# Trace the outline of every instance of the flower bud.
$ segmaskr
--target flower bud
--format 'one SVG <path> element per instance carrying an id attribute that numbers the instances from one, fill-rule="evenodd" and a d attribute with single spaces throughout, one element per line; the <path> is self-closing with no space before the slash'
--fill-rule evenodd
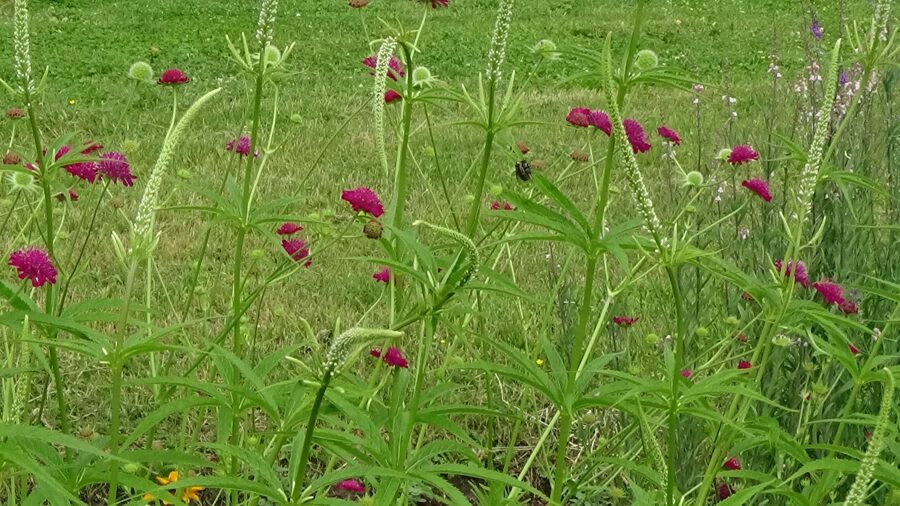
<path id="1" fill-rule="evenodd" d="M 697 327 L 695 330 L 695 335 L 696 335 L 701 338 L 706 337 L 709 335 L 709 331 L 707 328 L 700 326 L 702 327 Z"/>
<path id="2" fill-rule="evenodd" d="M 152 68 L 149 63 L 143 61 L 139 61 L 132 64 L 128 71 L 128 77 L 137 81 L 146 82 L 152 82 L 154 74 Z"/>
<path id="3" fill-rule="evenodd" d="M 659 65 L 659 60 L 657 55 L 653 50 L 645 49 L 640 51 L 635 55 L 634 65 L 639 70 L 647 70 L 655 68 Z"/>
<path id="4" fill-rule="evenodd" d="M 363 229 L 363 233 L 369 238 L 374 240 L 381 239 L 383 232 L 383 226 L 377 219 L 373 219 L 366 223 Z"/>
<path id="5" fill-rule="evenodd" d="M 686 174 L 684 180 L 684 186 L 698 187 L 702 186 L 704 182 L 704 178 L 703 174 L 697 171 L 691 171 Z"/>
<path id="6" fill-rule="evenodd" d="M 739 320 L 737 317 L 733 316 L 729 316 L 725 319 L 725 323 L 731 326 L 735 326 L 739 324 Z"/>

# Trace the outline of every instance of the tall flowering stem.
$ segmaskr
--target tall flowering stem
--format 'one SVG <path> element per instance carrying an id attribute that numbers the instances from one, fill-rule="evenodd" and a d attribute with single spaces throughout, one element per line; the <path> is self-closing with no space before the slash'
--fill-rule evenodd
<path id="1" fill-rule="evenodd" d="M 274 35 L 274 28 L 278 5 L 278 0 L 262 0 L 260 7 L 257 30 L 256 35 L 256 39 L 263 52 L 267 46 L 271 45 Z"/>
<path id="2" fill-rule="evenodd" d="M 843 506 L 862 506 L 866 504 L 866 497 L 878 461 L 878 457 L 884 445 L 893 409 L 893 401 L 895 389 L 894 376 L 888 368 L 883 369 L 885 378 L 881 404 L 878 419 L 866 452 L 855 480 Z"/>
<path id="3" fill-rule="evenodd" d="M 383 41 L 377 54 L 372 101 L 376 136 L 376 145 L 378 150 L 385 175 L 386 178 L 389 173 L 389 165 L 385 143 L 384 116 L 385 102 L 384 97 L 388 75 L 390 68 L 389 66 L 390 60 L 396 48 L 397 43 L 394 38 L 390 37 Z"/>
<path id="4" fill-rule="evenodd" d="M 485 137 L 474 197 L 470 209 L 465 232 L 467 236 L 473 237 L 477 230 L 478 226 L 487 172 L 489 168 L 496 130 L 495 117 L 496 103 L 496 91 L 502 79 L 502 66 L 505 60 L 506 46 L 512 18 L 514 0 L 500 0 L 488 55 L 486 109 L 484 129 Z"/>

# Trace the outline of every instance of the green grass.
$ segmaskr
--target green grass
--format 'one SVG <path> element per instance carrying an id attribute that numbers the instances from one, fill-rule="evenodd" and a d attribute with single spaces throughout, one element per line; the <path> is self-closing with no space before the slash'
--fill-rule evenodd
<path id="1" fill-rule="evenodd" d="M 214 0 L 40 0 L 32 3 L 32 54 L 36 68 L 50 67 L 42 112 L 47 137 L 71 133 L 116 148 L 126 146 L 139 183 L 132 189 L 113 188 L 116 197 L 101 210 L 102 234 L 75 286 L 85 296 L 120 296 L 124 279 L 107 237 L 112 230 L 124 236 L 168 127 L 172 90 L 127 79 L 132 61 L 148 61 L 158 73 L 169 66 L 184 69 L 193 82 L 176 90 L 182 108 L 213 87 L 224 90 L 201 115 L 178 152 L 164 187 L 166 206 L 198 205 L 204 202 L 173 175 L 182 169 L 192 175 L 188 183 L 215 189 L 225 175 L 239 170 L 235 157 L 223 149 L 226 141 L 249 128 L 245 108 L 252 89 L 229 58 L 225 37 L 236 41 L 256 27 L 257 4 Z M 363 10 L 351 10 L 343 0 L 282 0 L 274 38 L 279 46 L 297 43 L 288 65 L 291 72 L 278 83 L 276 145 L 260 187 L 262 201 L 295 194 L 304 198 L 288 212 L 314 221 L 305 234 L 320 245 L 342 228 L 349 215 L 339 193 L 346 188 L 371 185 L 387 202 L 392 181 L 382 173 L 368 108 L 352 115 L 370 95 L 371 77 L 360 61 L 375 50 L 368 44 L 389 32 L 379 20 L 413 29 L 427 13 L 418 61 L 451 88 L 474 89 L 484 68 L 496 3 L 492 0 L 452 0 L 450 9 L 432 10 L 414 1 L 375 0 Z M 705 85 L 702 132 L 696 130 L 691 93 L 644 87 L 626 105 L 624 114 L 642 121 L 655 148 L 639 158 L 664 220 L 685 204 L 679 173 L 663 158 L 655 128 L 664 122 L 682 133 L 684 144 L 678 151 L 686 170 L 699 169 L 710 182 L 734 178 L 713 158 L 721 148 L 745 142 L 760 148 L 767 172 L 795 168 L 765 122 L 777 122 L 777 131 L 808 147 L 808 126 L 793 122 L 798 100 L 790 90 L 813 54 L 823 66 L 838 29 L 840 13 L 836 2 L 812 2 L 827 35 L 819 46 L 809 36 L 809 2 L 774 0 L 650 0 L 640 47 L 657 51 L 661 64 L 675 66 Z M 256 328 L 256 355 L 304 339 L 306 322 L 315 330 L 330 328 L 337 317 L 346 325 L 385 326 L 388 313 L 383 287 L 370 278 L 377 266 L 350 257 L 383 256 L 379 247 L 359 235 L 314 261 L 314 266 L 266 292 L 264 303 L 251 308 L 247 328 Z M 566 269 L 569 252 L 543 243 L 523 245 L 498 257 L 498 267 L 537 300 L 497 299 L 484 310 L 485 331 L 534 354 L 542 335 L 564 344 L 571 337 L 583 276 Z M 542 66 L 530 82 L 523 115 L 536 123 L 499 142 L 488 177 L 489 184 L 528 192 L 514 177 L 511 141 L 523 138 L 532 149 L 531 158 L 548 162 L 544 174 L 552 178 L 571 167 L 568 154 L 577 149 L 605 149 L 605 145 L 566 126 L 563 118 L 572 106 L 602 107 L 606 98 L 590 83 L 566 81 L 585 67 L 566 55 L 561 61 Z M 429 109 L 439 135 L 436 161 L 420 111 L 414 119 L 409 216 L 448 224 L 451 211 L 464 218 L 480 133 L 457 123 L 468 113 L 459 106 Z M 599 52 L 605 33 L 613 33 L 615 55 L 624 52 L 634 13 L 631 2 L 596 0 L 521 0 L 516 7 L 506 60 L 521 81 L 536 61 L 531 49 L 538 39 L 552 39 L 563 51 L 586 47 Z M 206 223 L 204 215 L 162 210 L 157 224 L 162 238 L 155 256 L 157 284 L 152 315 L 157 326 L 177 323 Z M 674 323 L 663 278 L 654 274 L 615 304 L 613 313 L 641 314 L 641 325 L 633 330 L 612 329 L 601 349 L 622 354 L 615 364 L 651 376 L 662 371 L 662 357 L 643 341 L 646 334 L 671 335 Z M 216 226 L 190 316 L 202 322 L 176 334 L 173 340 L 190 348 L 202 348 L 227 313 L 233 236 Z M 769 247 L 780 219 L 754 202 L 741 223 L 752 228 L 752 239 L 742 246 L 729 224 L 705 245 L 764 279 L 776 248 Z M 66 355 L 64 363 L 77 431 L 103 431 L 108 418 L 107 369 Z M 689 296 L 690 327 L 709 326 L 715 342 L 730 339 L 735 328 L 723 319 L 730 315 L 751 318 L 734 288 L 704 288 Z M 885 92 L 874 101 L 870 144 L 849 161 L 875 179 L 891 173 L 889 130 L 897 98 Z M 862 261 L 849 245 L 846 255 L 813 259 L 823 272 L 842 273 L 860 282 L 864 274 L 891 278 L 900 268 L 891 265 L 893 236 L 869 238 L 880 246 Z M 506 409 L 515 410 L 525 395 L 523 447 L 533 444 L 550 415 L 544 401 L 516 385 L 498 381 L 496 394 Z M 450 331 L 439 329 L 437 360 L 453 354 L 435 378 L 463 382 L 472 374 L 455 368 L 479 353 L 466 341 L 449 350 Z M 576 437 L 582 447 L 600 448 L 622 421 L 600 417 L 576 421 Z M 266 253 L 246 268 L 252 284 L 274 265 L 278 243 L 253 236 L 247 247 Z M 559 185 L 580 204 L 589 206 L 595 185 L 592 170 L 585 169 Z M 124 423 L 135 424 L 155 402 L 144 389 L 126 390 Z M 615 175 L 612 214 L 620 221 L 636 217 L 623 178 Z M 826 228 L 826 239 L 836 245 L 847 227 L 866 222 L 822 204 L 843 220 Z M 773 50 L 780 58 L 783 94 L 773 103 L 767 68 Z M 868 2 L 855 0 L 844 5 L 844 18 L 868 27 Z M 707 199 L 697 203 L 698 227 L 727 212 Z M 470 381 L 459 397 L 482 406 L 486 394 L 480 381 Z M 189 436 L 173 425 L 159 437 L 167 447 L 184 444 Z M 0 44 L 1 77 L 12 77 L 12 44 Z M 0 40 L 11 41 L 12 1 L 5 3 Z M 539 457 L 535 482 L 552 470 L 551 451 Z M 722 95 L 737 97 L 738 120 L 730 124 Z M 896 207 L 872 205 L 875 222 L 889 221 Z M 388 126 L 399 129 L 398 107 L 388 106 Z M 466 428 L 476 435 L 485 429 L 484 420 L 471 419 Z M 64 218 L 76 222 L 89 212 L 76 206 Z M 703 472 L 704 460 L 685 462 L 686 472 Z M 146 363 L 131 364 L 130 376 L 146 375 Z M 702 440 L 702 430 L 686 427 L 686 439 Z M 496 439 L 505 445 L 510 426 L 502 424 Z M 872 313 L 884 322 L 888 308 L 872 305 Z M 449 206 L 440 190 L 443 177 L 451 189 Z M 17 125 L 15 144 L 28 146 L 25 134 Z M 0 138 L 9 138 L 12 122 L 3 121 Z M 63 248 L 77 245 L 78 236 L 62 239 Z M 97 187 L 84 190 L 82 200 L 90 202 Z M 191 437 L 215 438 L 205 427 Z M 768 392 L 786 404 L 791 394 Z M 346 121 L 348 126 L 329 144 L 332 134 Z M 263 110 L 275 105 L 270 88 Z M 43 419 L 56 419 L 50 402 Z M 394 132 L 388 135 L 389 153 L 394 153 Z M 869 392 L 867 406 L 879 403 Z M 465 331 L 474 343 L 479 332 Z M 775 358 L 797 368 L 788 357 Z M 4 238 L 5 252 L 15 245 Z"/>

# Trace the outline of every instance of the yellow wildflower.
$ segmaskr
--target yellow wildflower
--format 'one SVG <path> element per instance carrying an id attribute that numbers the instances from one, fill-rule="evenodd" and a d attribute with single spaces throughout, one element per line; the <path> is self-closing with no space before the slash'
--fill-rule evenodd
<path id="1" fill-rule="evenodd" d="M 185 488 L 181 492 L 181 501 L 187 503 L 194 502 L 192 501 L 200 502 L 199 492 L 205 489 L 204 487 L 194 486 Z M 178 481 L 179 477 L 179 472 L 176 470 L 172 470 L 166 477 L 160 476 L 155 477 L 156 481 L 161 485 L 171 485 Z M 147 501 L 152 501 L 156 499 L 153 495 L 148 493 L 149 494 L 144 494 L 143 499 Z M 170 505 L 173 503 L 163 500 L 163 505 Z"/>
<path id="2" fill-rule="evenodd" d="M 541 366 L 544 364 L 544 360 L 539 358 L 535 361 L 536 365 Z"/>

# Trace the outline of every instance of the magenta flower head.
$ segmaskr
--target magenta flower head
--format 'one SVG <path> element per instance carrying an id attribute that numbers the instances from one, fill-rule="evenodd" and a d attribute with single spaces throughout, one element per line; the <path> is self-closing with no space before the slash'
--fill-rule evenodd
<path id="1" fill-rule="evenodd" d="M 858 305 L 854 302 L 850 300 L 845 300 L 843 303 L 839 304 L 839 308 L 842 313 L 849 315 L 853 314 L 857 314 L 859 310 Z"/>
<path id="2" fill-rule="evenodd" d="M 591 125 L 590 116 L 591 112 L 590 109 L 580 107 L 571 109 L 566 118 L 566 121 L 570 124 L 577 127 L 585 128 Z"/>
<path id="3" fill-rule="evenodd" d="M 759 154 L 750 146 L 746 144 L 741 144 L 733 147 L 727 159 L 727 162 L 733 165 L 739 165 L 753 161 L 759 160 Z"/>
<path id="4" fill-rule="evenodd" d="M 345 190 L 342 192 L 341 199 L 349 203 L 353 211 L 357 212 L 361 211 L 367 213 L 376 218 L 381 217 L 384 213 L 383 205 L 377 195 L 370 188 L 364 187 L 360 187 L 350 190 Z"/>
<path id="5" fill-rule="evenodd" d="M 447 7 L 449 3 L 449 0 L 431 0 L 431 5 L 434 9 L 442 7 Z"/>
<path id="6" fill-rule="evenodd" d="M 334 486 L 334 491 L 345 492 L 355 494 L 362 494 L 366 491 L 365 487 L 361 482 L 351 479 L 347 479 L 349 480 L 344 480 L 338 483 Z"/>
<path id="7" fill-rule="evenodd" d="M 793 272 L 794 278 L 796 283 L 805 288 L 809 288 L 810 282 L 805 264 L 801 261 L 789 261 L 784 272 L 785 276 L 790 276 Z M 775 267 L 778 272 L 782 272 L 783 263 L 780 259 L 774 262 Z"/>
<path id="8" fill-rule="evenodd" d="M 720 501 L 722 501 L 730 497 L 733 493 L 731 488 L 726 482 L 722 482 L 718 485 L 717 492 L 717 496 Z"/>
<path id="9" fill-rule="evenodd" d="M 95 183 L 98 173 L 100 163 L 84 161 L 66 165 L 63 167 L 70 175 L 83 180 L 91 184 Z"/>
<path id="10" fill-rule="evenodd" d="M 589 121 L 591 125 L 604 132 L 607 136 L 611 135 L 611 122 L 607 113 L 601 110 L 591 111 L 589 115 Z"/>
<path id="11" fill-rule="evenodd" d="M 680 137 L 677 132 L 664 125 L 657 128 L 658 135 L 672 143 L 674 145 L 680 145 L 681 141 Z"/>
<path id="12" fill-rule="evenodd" d="M 5 114 L 7 118 L 14 119 L 19 119 L 24 118 L 26 114 L 24 110 L 18 107 L 12 107 L 7 110 Z"/>
<path id="13" fill-rule="evenodd" d="M 840 306 L 846 302 L 844 295 L 843 288 L 839 284 L 826 280 L 822 280 L 813 284 L 813 288 L 820 294 L 826 304 L 835 304 Z"/>
<path id="14" fill-rule="evenodd" d="M 385 267 L 381 270 L 373 274 L 372 278 L 378 282 L 387 284 L 391 279 L 391 274 L 390 269 Z"/>
<path id="15" fill-rule="evenodd" d="M 190 82 L 190 78 L 181 70 L 176 68 L 171 68 L 163 71 L 158 81 L 158 84 L 165 85 L 171 85 L 184 84 Z"/>
<path id="16" fill-rule="evenodd" d="M 83 147 L 81 154 L 86 155 L 90 154 L 103 149 L 103 145 L 90 140 L 84 142 Z"/>
<path id="17" fill-rule="evenodd" d="M 398 101 L 402 101 L 402 96 L 397 91 L 393 90 L 387 90 L 384 95 L 384 99 L 385 103 L 392 103 Z"/>
<path id="18" fill-rule="evenodd" d="M 387 76 L 391 79 L 395 81 L 405 76 L 406 74 L 402 64 L 396 57 L 392 55 L 389 60 L 388 66 L 389 70 Z M 373 70 L 373 75 L 377 65 L 377 55 L 370 55 L 362 61 L 363 65 Z"/>
<path id="19" fill-rule="evenodd" d="M 689 369 L 683 369 L 680 373 L 680 375 L 684 378 L 689 379 L 693 374 L 691 370 Z"/>
<path id="20" fill-rule="evenodd" d="M 759 178 L 751 178 L 753 179 L 743 181 L 741 185 L 757 195 L 766 202 L 770 202 L 772 200 L 772 196 L 769 190 L 769 183 L 766 181 Z"/>
<path id="21" fill-rule="evenodd" d="M 816 16 L 814 15 L 811 22 L 810 27 L 810 32 L 816 40 L 820 40 L 824 35 L 824 30 L 820 24 Z"/>
<path id="22" fill-rule="evenodd" d="M 12 252 L 9 258 L 8 265 L 18 270 L 18 279 L 24 279 L 28 278 L 31 282 L 33 287 L 41 287 L 47 283 L 55 284 L 57 279 L 57 271 L 48 255 L 44 250 L 34 247 L 24 249 Z"/>
<path id="23" fill-rule="evenodd" d="M 613 317 L 613 321 L 617 326 L 624 327 L 630 327 L 634 325 L 641 317 L 632 317 L 621 315 Z"/>
<path id="24" fill-rule="evenodd" d="M 243 135 L 238 138 L 229 140 L 226 144 L 226 151 L 233 152 L 239 155 L 239 157 L 249 156 L 251 149 L 250 137 Z M 254 153 L 254 157 L 258 157 L 259 153 L 257 149 Z"/>
<path id="25" fill-rule="evenodd" d="M 751 362 L 750 362 L 746 360 L 740 360 L 738 363 L 737 368 L 741 370 L 743 370 L 750 369 L 752 366 Z"/>
<path id="26" fill-rule="evenodd" d="M 501 203 L 500 201 L 492 201 L 490 208 L 492 210 L 503 210 L 510 211 L 514 209 L 512 205 L 508 202 Z"/>
<path id="27" fill-rule="evenodd" d="M 647 141 L 645 133 L 641 125 L 636 121 L 632 119 L 624 119 L 623 124 L 625 131 L 634 153 L 642 153 L 651 149 L 651 145 Z"/>
<path id="28" fill-rule="evenodd" d="M 381 358 L 382 354 L 381 350 L 378 348 L 372 348 L 369 353 L 371 357 L 377 358 Z"/>
<path id="29" fill-rule="evenodd" d="M 277 228 L 276 233 L 279 235 L 292 235 L 303 230 L 303 227 L 294 223 L 290 222 L 285 222 Z"/>
<path id="30" fill-rule="evenodd" d="M 114 183 L 120 183 L 124 186 L 129 187 L 133 186 L 135 177 L 131 171 L 129 163 L 125 155 L 114 151 L 101 154 L 101 159 L 97 166 L 100 174 Z"/>
<path id="31" fill-rule="evenodd" d="M 860 352 L 860 350 L 854 345 L 852 343 L 848 343 L 848 348 L 851 353 L 855 356 L 859 354 Z"/>
<path id="32" fill-rule="evenodd" d="M 733 471 L 741 470 L 742 468 L 740 462 L 737 457 L 732 457 L 725 461 L 723 466 L 725 469 Z"/>
<path id="33" fill-rule="evenodd" d="M 284 250 L 294 261 L 299 262 L 305 260 L 309 255 L 309 248 L 305 241 L 298 239 L 283 239 L 281 243 Z M 305 267 L 309 267 L 313 261 L 307 260 L 304 264 Z"/>
<path id="34" fill-rule="evenodd" d="M 385 363 L 392 367 L 404 368 L 408 368 L 408 362 L 407 360 L 400 351 L 400 350 L 394 347 L 389 347 L 385 353 L 383 354 L 382 359 Z"/>

